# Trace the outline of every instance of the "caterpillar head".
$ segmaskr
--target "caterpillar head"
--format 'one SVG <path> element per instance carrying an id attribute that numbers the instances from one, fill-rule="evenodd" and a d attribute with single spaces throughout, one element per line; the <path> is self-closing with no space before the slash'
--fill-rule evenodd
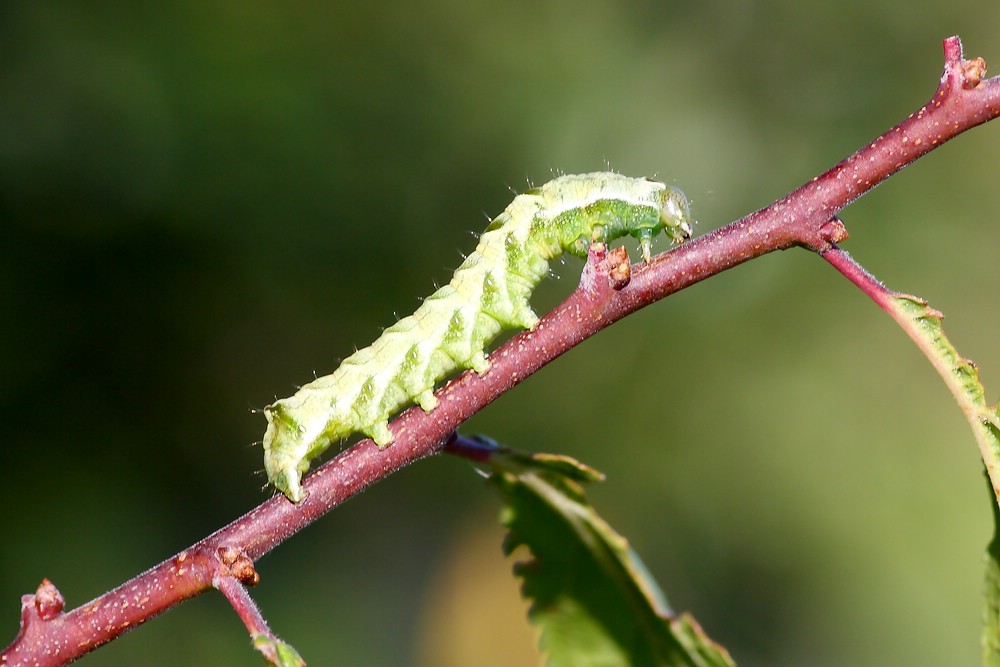
<path id="1" fill-rule="evenodd" d="M 646 224 L 639 224 L 628 233 L 640 240 L 640 247 L 644 261 L 648 263 L 650 259 L 651 243 L 653 237 L 662 230 L 674 243 L 680 243 L 689 239 L 692 233 L 690 221 L 690 208 L 687 198 L 680 189 L 670 186 L 664 186 L 664 189 L 657 193 L 657 207 L 659 211 L 659 218 Z"/>
<path id="2" fill-rule="evenodd" d="M 688 201 L 683 192 L 677 188 L 668 185 L 660 195 L 660 216 L 664 231 L 676 244 L 691 238 L 692 231 L 690 220 L 690 209 Z"/>

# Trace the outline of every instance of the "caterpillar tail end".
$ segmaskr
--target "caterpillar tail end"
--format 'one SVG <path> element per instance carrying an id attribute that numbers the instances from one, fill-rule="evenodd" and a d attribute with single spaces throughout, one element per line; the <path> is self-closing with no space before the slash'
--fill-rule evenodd
<path id="1" fill-rule="evenodd" d="M 294 503 L 300 503 L 307 495 L 301 487 L 301 477 L 303 472 L 308 469 L 309 462 L 297 423 L 289 414 L 280 401 L 264 409 L 268 424 L 263 438 L 264 466 L 269 483 Z"/>
<path id="2" fill-rule="evenodd" d="M 278 472 L 275 476 L 271 477 L 269 472 L 269 480 L 272 485 L 292 502 L 297 504 L 304 500 L 308 495 L 301 487 L 301 474 L 293 468 Z"/>

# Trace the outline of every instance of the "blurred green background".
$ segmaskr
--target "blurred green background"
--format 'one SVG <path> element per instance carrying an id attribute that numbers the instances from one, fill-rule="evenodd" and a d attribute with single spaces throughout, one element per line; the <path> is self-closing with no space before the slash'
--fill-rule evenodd
<path id="1" fill-rule="evenodd" d="M 977 2 L 673 2 L 592 0 L 349 2 L 34 2 L 0 5 L 0 416 L 4 423 L 0 627 L 14 637 L 20 596 L 48 576 L 75 607 L 197 540 L 265 499 L 259 445 L 265 421 L 252 411 L 323 373 L 447 279 L 486 222 L 520 190 L 560 173 L 613 169 L 673 182 L 689 194 L 701 234 L 762 206 L 828 167 L 927 101 L 940 77 L 942 37 L 960 33 L 968 54 L 1000 62 L 1000 4 Z M 609 474 L 591 499 L 638 550 L 677 608 L 690 611 L 745 666 L 876 664 L 977 665 L 982 551 L 990 536 L 989 503 L 974 442 L 940 381 L 900 331 L 822 260 L 796 249 L 741 266 L 635 315 L 564 357 L 483 412 L 466 428 L 521 448 L 568 453 Z M 257 597 L 273 627 L 315 665 L 532 665 L 532 638 L 501 550 L 496 500 L 468 463 L 440 456 L 387 479 L 263 559 Z M 924 296 L 948 315 L 946 329 L 962 353 L 979 361 L 992 399 L 1000 382 L 997 232 L 999 127 L 987 125 L 949 143 L 845 211 L 851 253 L 892 287 Z M 241 625 L 219 596 L 206 594 L 80 661 L 84 665 L 259 665 Z M 541 310 L 572 290 L 581 264 L 569 259 L 535 296 Z"/>

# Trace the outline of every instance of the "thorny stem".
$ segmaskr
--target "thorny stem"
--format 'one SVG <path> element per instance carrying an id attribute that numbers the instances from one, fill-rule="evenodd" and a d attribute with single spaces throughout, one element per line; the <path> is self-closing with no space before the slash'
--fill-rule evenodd
<path id="1" fill-rule="evenodd" d="M 985 66 L 981 59 L 964 60 L 959 38 L 944 39 L 945 69 L 933 98 L 909 117 L 829 170 L 767 207 L 655 258 L 649 266 L 633 267 L 630 285 L 625 290 L 593 277 L 612 268 L 605 258 L 591 254 L 580 288 L 541 321 L 535 329 L 516 336 L 491 355 L 492 370 L 483 376 L 465 372 L 437 393 L 441 404 L 429 414 L 412 407 L 391 424 L 396 443 L 381 451 L 368 439 L 338 455 L 304 480 L 309 497 L 297 506 L 277 495 L 190 548 L 73 611 L 41 615 L 40 594 L 22 597 L 21 631 L 0 656 L 0 665 L 32 665 L 46 667 L 65 664 L 171 607 L 210 588 L 224 564 L 219 555 L 234 549 L 252 562 L 342 502 L 406 465 L 439 452 L 444 441 L 460 424 L 523 379 L 585 339 L 628 314 L 677 291 L 748 260 L 773 251 L 800 245 L 821 252 L 847 236 L 835 215 L 849 203 L 897 171 L 962 132 L 1000 115 L 1000 81 L 981 79 Z"/>

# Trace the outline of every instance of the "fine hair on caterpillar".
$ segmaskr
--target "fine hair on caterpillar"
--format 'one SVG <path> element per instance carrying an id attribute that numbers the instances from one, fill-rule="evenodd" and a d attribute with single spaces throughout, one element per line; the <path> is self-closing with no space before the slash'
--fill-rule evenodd
<path id="1" fill-rule="evenodd" d="M 433 392 L 436 383 L 454 373 L 469 368 L 481 375 L 490 370 L 485 348 L 503 329 L 531 329 L 539 321 L 528 301 L 536 285 L 549 273 L 549 262 L 566 252 L 583 258 L 594 241 L 608 242 L 627 235 L 639 240 L 643 259 L 649 261 L 652 238 L 662 231 L 676 244 L 691 237 L 688 201 L 679 189 L 646 178 L 631 178 L 610 171 L 576 175 L 564 175 L 516 197 L 506 209 L 489 223 L 475 250 L 465 258 L 450 281 L 425 299 L 413 314 L 388 327 L 373 344 L 347 357 L 335 372 L 303 385 L 293 396 L 276 401 L 264 409 L 268 424 L 263 440 L 265 470 L 270 483 L 295 503 L 305 498 L 300 479 L 315 458 L 333 443 L 358 432 L 369 437 L 381 448 L 393 442 L 387 419 L 404 407 L 416 402 L 428 413 L 438 405 Z"/>

